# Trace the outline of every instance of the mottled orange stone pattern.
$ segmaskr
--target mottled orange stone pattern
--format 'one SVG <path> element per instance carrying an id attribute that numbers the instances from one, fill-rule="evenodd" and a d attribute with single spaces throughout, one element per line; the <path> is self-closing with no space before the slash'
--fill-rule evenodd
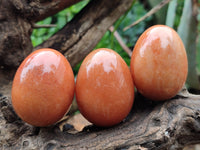
<path id="1" fill-rule="evenodd" d="M 181 89 L 186 81 L 188 69 L 187 55 L 182 41 L 177 33 L 171 28 L 164 25 L 155 25 L 146 30 L 139 38 L 135 45 L 131 59 L 131 71 L 135 86 L 140 93 L 146 97 L 153 100 L 166 100 L 171 98 L 175 96 Z"/>
<path id="2" fill-rule="evenodd" d="M 79 70 L 77 78 L 76 87 L 76 97 L 79 109 L 83 116 L 91 122 L 98 126 L 111 126 L 117 124 L 123 120 L 127 116 L 130 111 L 133 104 L 134 98 L 134 87 L 130 71 L 127 65 L 123 59 L 117 53 L 112 50 L 103 48 L 92 51 L 92 52 L 85 58 Z"/>
<path id="3" fill-rule="evenodd" d="M 21 119 L 30 124 L 36 126 L 47 126 L 52 124 L 60 120 L 67 111 L 71 105 L 74 94 L 75 89 L 75 85 L 73 72 L 69 63 L 65 57 L 59 52 L 55 50 L 47 48 L 45 48 L 33 52 L 25 59 L 19 67 L 16 73 L 13 81 L 12 90 L 12 104 L 14 109 Z"/>

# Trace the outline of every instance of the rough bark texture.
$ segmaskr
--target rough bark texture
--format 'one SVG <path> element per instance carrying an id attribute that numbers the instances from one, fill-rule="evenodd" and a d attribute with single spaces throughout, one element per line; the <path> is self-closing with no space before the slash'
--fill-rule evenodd
<path id="1" fill-rule="evenodd" d="M 13 73 L 15 71 L 11 71 L 17 67 L 24 58 L 26 56 L 32 51 L 32 44 L 30 39 L 31 27 L 30 23 L 26 20 L 23 19 L 19 16 L 15 15 L 16 11 L 10 3 L 6 0 L 0 0 L 0 51 L 0 84 L 1 82 L 3 77 L 9 78 L 9 75 Z M 3 76 L 3 74 L 7 75 Z"/>
<path id="2" fill-rule="evenodd" d="M 132 111 L 126 119 L 118 125 L 108 128 L 101 128 L 93 126 L 88 126 L 81 132 L 74 134 L 69 133 L 68 130 L 60 131 L 57 125 L 45 128 L 37 128 L 24 123 L 15 114 L 10 103 L 10 97 L 1 96 L 0 101 L 0 106 L 1 110 L 0 115 L 0 127 L 1 131 L 0 136 L 0 147 L 6 149 L 39 149 L 41 148 L 46 150 L 59 149 L 132 149 L 144 150 L 151 149 L 156 150 L 173 149 L 181 149 L 186 145 L 200 142 L 200 96 L 192 95 L 184 90 L 172 99 L 164 102 L 154 102 L 146 99 L 137 93 L 135 101 Z M 4 95 L 6 95 L 5 89 L 9 87 L 4 87 Z"/>
<path id="3" fill-rule="evenodd" d="M 47 0 L 31 0 L 27 1 L 21 0 L 0 0 L 0 46 L 0 85 L 6 82 L 4 80 L 12 79 L 14 73 L 16 69 L 22 61 L 33 49 L 30 37 L 33 29 L 33 24 L 37 21 L 54 14 L 68 6 L 69 6 L 81 0 L 70 0 L 66 1 L 62 0 L 55 0 L 51 1 Z"/>

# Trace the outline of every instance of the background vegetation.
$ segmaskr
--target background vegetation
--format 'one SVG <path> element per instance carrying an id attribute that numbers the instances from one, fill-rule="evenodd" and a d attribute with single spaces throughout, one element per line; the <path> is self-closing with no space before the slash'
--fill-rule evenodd
<path id="1" fill-rule="evenodd" d="M 190 63 L 194 65 L 195 63 L 195 67 L 191 68 L 194 71 L 188 75 L 190 79 L 187 83 L 188 87 L 193 89 L 200 90 L 199 72 L 200 70 L 200 35 L 199 37 L 200 29 L 200 18 L 199 7 L 197 18 L 198 24 L 196 25 L 193 24 L 193 33 L 197 29 L 195 35 L 189 35 L 185 33 L 185 29 L 190 22 L 186 23 L 184 19 L 188 18 L 188 12 L 186 12 L 187 16 L 183 14 L 184 8 L 189 10 L 184 10 L 186 11 L 193 11 L 189 4 L 193 3 L 186 3 L 191 0 L 171 0 L 171 2 L 156 13 L 148 17 L 144 20 L 140 22 L 140 23 L 125 31 L 123 29 L 134 22 L 139 19 L 143 16 L 148 13 L 149 10 L 157 5 L 161 0 L 152 1 L 152 0 L 145 1 L 139 0 L 141 1 L 134 0 L 131 9 L 114 24 L 114 29 L 118 32 L 126 46 L 127 46 L 132 50 L 139 36 L 143 33 L 146 28 L 155 24 L 166 24 L 170 26 L 176 30 L 183 38 L 188 39 L 197 39 L 188 45 L 185 41 L 184 43 L 187 49 L 193 45 L 192 52 L 192 56 L 190 51 L 189 53 L 192 58 L 188 58 Z M 50 37 L 59 30 L 77 14 L 90 0 L 82 0 L 82 1 L 66 9 L 51 17 L 49 17 L 44 20 L 37 23 L 39 25 L 50 24 L 55 25 L 55 27 L 34 29 L 31 37 L 33 46 L 37 46 Z M 108 30 L 97 45 L 95 49 L 103 47 L 112 49 L 119 53 L 129 66 L 130 64 L 130 59 L 129 55 L 125 52 L 118 42 L 114 36 L 113 32 Z M 75 67 L 73 69 L 75 74 L 77 74 L 79 68 L 81 63 L 80 63 Z M 200 3 L 200 0 L 198 0 L 197 3 Z M 193 82 L 190 81 L 192 78 Z M 184 23 L 186 24 L 184 27 Z"/>

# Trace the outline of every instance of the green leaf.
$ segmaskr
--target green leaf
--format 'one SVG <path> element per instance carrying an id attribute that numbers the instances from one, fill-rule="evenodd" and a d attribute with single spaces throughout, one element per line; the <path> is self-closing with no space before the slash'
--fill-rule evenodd
<path id="1" fill-rule="evenodd" d="M 166 25 L 173 28 L 174 23 L 176 14 L 177 0 L 172 0 L 169 4 L 167 12 L 166 23 Z"/>
<path id="2" fill-rule="evenodd" d="M 62 16 L 60 16 L 56 19 L 58 20 L 57 23 L 57 27 L 60 29 L 64 27 L 64 26 L 67 22 L 67 21 L 66 17 Z"/>
<path id="3" fill-rule="evenodd" d="M 177 31 L 181 38 L 185 46 L 187 52 L 188 60 L 188 72 L 187 83 L 189 87 L 195 89 L 200 90 L 200 85 L 199 76 L 197 71 L 196 54 L 196 48 L 197 30 L 197 15 L 196 17 L 193 13 L 193 4 L 191 0 L 185 0 L 183 11 L 183 14 L 182 14 L 180 23 Z"/>

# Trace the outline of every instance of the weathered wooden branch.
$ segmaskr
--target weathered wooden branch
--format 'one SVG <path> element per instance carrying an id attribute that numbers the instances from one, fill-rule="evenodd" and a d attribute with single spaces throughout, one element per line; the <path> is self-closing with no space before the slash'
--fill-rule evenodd
<path id="1" fill-rule="evenodd" d="M 14 6 L 14 10 L 24 18 L 29 20 L 33 22 L 36 22 L 44 19 L 45 18 L 53 15 L 67 7 L 68 7 L 82 0 L 55 0 L 51 1 L 45 0 L 32 0 L 28 1 L 16 0 L 9 0 L 12 5 Z"/>
<path id="2" fill-rule="evenodd" d="M 108 128 L 101 128 L 93 126 L 88 126 L 81 132 L 74 134 L 69 133 L 65 128 L 62 133 L 56 125 L 44 128 L 36 128 L 25 123 L 18 118 L 13 111 L 10 102 L 10 98 L 1 96 L 0 101 L 0 130 L 1 128 L 0 137 L 1 140 L 0 147 L 6 149 L 38 149 L 42 148 L 46 150 L 51 149 L 118 149 L 128 149 L 147 150 L 151 149 L 155 150 L 174 149 L 181 149 L 186 145 L 200 142 L 200 96 L 190 94 L 185 91 L 183 91 L 170 100 L 162 102 L 156 102 L 148 100 L 137 93 L 135 101 L 132 111 L 126 119 L 118 125 Z"/>
<path id="3" fill-rule="evenodd" d="M 39 16 L 35 16 L 33 19 L 33 20 L 38 21 L 42 20 L 47 17 L 51 16 L 68 7 L 82 0 L 55 0 L 51 1 L 45 0 L 43 1 L 45 2 L 41 3 L 40 15 Z M 52 8 L 51 6 L 52 4 Z"/>
<path id="4" fill-rule="evenodd" d="M 63 29 L 58 32 L 48 40 L 37 47 L 34 49 L 38 49 L 44 47 L 50 47 L 58 50 L 64 54 L 70 62 L 72 66 L 74 66 L 82 60 L 96 45 L 100 40 L 101 38 L 108 29 L 118 18 L 129 9 L 133 1 L 127 0 L 122 0 L 124 1 L 118 0 L 113 1 L 101 0 L 102 1 L 97 0 L 93 0 L 77 15 L 76 15 L 74 19 L 66 25 Z"/>

